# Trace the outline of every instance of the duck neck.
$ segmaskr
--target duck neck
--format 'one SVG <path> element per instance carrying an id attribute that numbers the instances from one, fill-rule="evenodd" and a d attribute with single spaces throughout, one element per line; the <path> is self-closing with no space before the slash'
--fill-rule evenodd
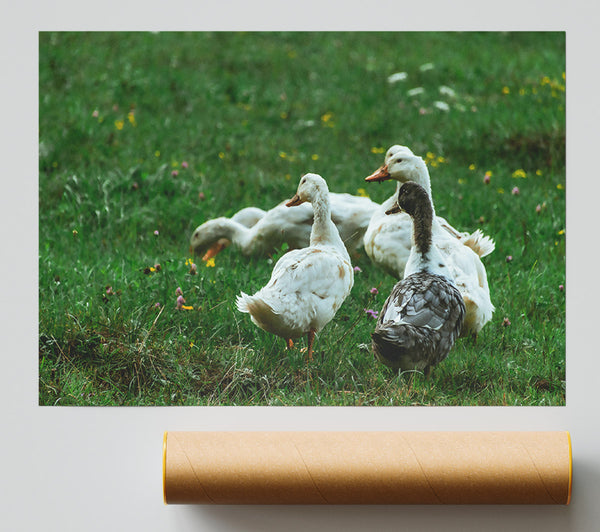
<path id="1" fill-rule="evenodd" d="M 427 193 L 431 201 L 432 216 L 435 220 L 435 210 L 433 206 L 433 202 L 430 177 L 427 166 L 424 160 L 420 157 L 416 157 L 414 166 L 407 174 L 407 181 L 413 181 L 422 186 Z"/>
<path id="2" fill-rule="evenodd" d="M 252 236 L 251 234 L 251 230 L 239 223 L 228 218 L 223 217 L 213 220 L 214 224 L 212 225 L 210 234 L 213 236 L 215 241 L 221 238 L 226 238 L 241 248 L 242 252 L 247 252 L 246 248 L 250 242 Z"/>
<path id="3" fill-rule="evenodd" d="M 312 204 L 314 216 L 310 239 L 310 246 L 321 245 L 332 245 L 336 247 L 346 249 L 342 241 L 337 228 L 331 219 L 331 212 L 329 194 L 327 191 L 319 191 L 318 195 L 313 199 Z"/>
<path id="4" fill-rule="evenodd" d="M 416 207 L 414 215 L 412 216 L 413 222 L 413 246 L 416 252 L 422 256 L 427 256 L 432 246 L 432 232 L 433 210 L 431 204 L 421 203 Z"/>
<path id="5" fill-rule="evenodd" d="M 437 247 L 432 242 L 432 226 L 433 212 L 431 205 L 421 204 L 417 208 L 412 216 L 413 226 L 412 245 L 408 261 L 405 268 L 404 277 L 423 271 L 427 271 L 431 273 L 447 276 L 445 263 Z"/>

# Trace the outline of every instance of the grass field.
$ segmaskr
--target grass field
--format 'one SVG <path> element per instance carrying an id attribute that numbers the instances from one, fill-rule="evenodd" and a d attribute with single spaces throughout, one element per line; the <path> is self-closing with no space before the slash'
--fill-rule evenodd
<path id="1" fill-rule="evenodd" d="M 41 33 L 39 78 L 39 404 L 47 405 L 565 405 L 565 35 L 556 33 Z M 495 252 L 484 259 L 496 312 L 475 341 L 462 338 L 428 380 L 420 374 L 398 378 L 374 360 L 368 346 L 375 321 L 364 309 L 380 310 L 395 281 L 371 264 L 363 250 L 351 259 L 359 269 L 351 295 L 315 341 L 315 361 L 308 366 L 300 349 L 286 351 L 282 340 L 259 329 L 234 307 L 238 292 L 252 293 L 267 282 L 275 259 L 247 258 L 230 246 L 210 266 L 188 253 L 189 237 L 199 223 L 253 205 L 266 209 L 293 195 L 303 172 L 319 172 L 334 192 L 365 193 L 379 203 L 392 194 L 396 183 L 368 184 L 363 179 L 381 164 L 386 148 L 397 143 L 406 145 L 428 160 L 436 211 L 462 231 L 481 229 L 496 240 Z M 176 288 L 181 287 L 188 309 L 176 309 Z"/>

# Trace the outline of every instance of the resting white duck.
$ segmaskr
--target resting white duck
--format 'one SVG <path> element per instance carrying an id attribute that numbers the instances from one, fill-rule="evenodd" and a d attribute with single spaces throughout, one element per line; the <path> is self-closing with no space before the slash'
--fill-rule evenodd
<path id="1" fill-rule="evenodd" d="M 460 332 L 465 315 L 465 306 L 462 296 L 451 278 L 443 256 L 432 242 L 432 232 L 433 210 L 430 198 L 425 189 L 416 183 L 408 182 L 401 186 L 398 196 L 398 206 L 411 216 L 413 221 L 413 239 L 404 279 L 398 282 L 382 308 L 375 330 L 372 334 L 372 347 L 376 358 L 396 371 L 419 370 L 429 375 L 431 368 L 446 358 Z"/>
<path id="2" fill-rule="evenodd" d="M 237 298 L 237 310 L 250 314 L 252 322 L 262 329 L 285 339 L 289 349 L 293 344 L 292 340 L 307 334 L 308 340 L 307 358 L 312 360 L 314 335 L 321 330 L 334 316 L 350 292 L 354 282 L 351 262 L 346 248 L 335 225 L 332 221 L 328 188 L 324 179 L 320 175 L 308 173 L 301 178 L 296 195 L 285 204 L 293 210 L 305 202 L 312 203 L 314 217 L 310 237 L 310 245 L 306 248 L 289 251 L 281 257 L 275 265 L 267 285 L 251 296 L 242 292 Z"/>
<path id="3" fill-rule="evenodd" d="M 387 164 L 365 179 L 369 181 L 381 181 L 392 179 L 399 181 L 398 187 L 402 182 L 413 181 L 422 186 L 430 197 L 433 211 L 432 234 L 433 241 L 444 258 L 451 276 L 462 295 L 466 306 L 466 315 L 460 336 L 472 335 L 476 337 L 481 328 L 491 319 L 494 308 L 490 296 L 486 271 L 480 257 L 470 245 L 464 245 L 465 240 L 478 243 L 484 255 L 492 251 L 495 245 L 492 240 L 480 233 L 475 233 L 466 239 L 458 238 L 443 223 L 435 214 L 434 204 L 431 194 L 431 185 L 427 167 L 422 158 L 405 149 L 400 149 L 390 154 Z M 406 247 L 407 229 L 401 218 L 395 218 L 402 213 L 390 216 L 398 233 L 396 237 L 398 242 L 394 244 L 392 227 L 385 226 L 386 239 L 385 246 L 380 246 L 380 253 L 391 253 L 396 261 L 398 273 L 403 271 L 406 263 L 401 264 Z M 389 199 L 383 205 L 390 205 Z"/>
<path id="4" fill-rule="evenodd" d="M 258 221 L 264 217 L 267 211 L 256 207 L 247 207 L 242 209 L 233 215 L 229 220 L 249 228 L 253 227 Z M 226 238 L 219 238 L 216 242 L 211 245 L 201 259 L 206 260 L 216 256 L 221 251 L 230 245 L 231 241 Z M 198 239 L 196 234 L 200 228 L 197 228 L 194 233 L 191 239 L 190 252 L 191 254 L 195 253 L 195 248 L 201 249 L 202 245 L 198 245 Z"/>
<path id="5" fill-rule="evenodd" d="M 387 150 L 384 165 L 373 174 L 365 179 L 369 181 L 383 181 L 387 179 L 396 179 L 400 181 L 397 185 L 395 193 L 389 198 L 376 210 L 371 219 L 364 236 L 364 249 L 373 262 L 390 274 L 398 278 L 402 278 L 405 266 L 409 256 L 411 247 L 412 222 L 409 215 L 403 212 L 389 216 L 385 214 L 395 202 L 401 183 L 406 181 L 410 178 L 394 173 L 395 169 L 394 162 L 403 155 L 407 157 L 414 157 L 414 153 L 407 146 L 393 145 Z M 475 251 L 479 257 L 486 256 L 494 250 L 495 246 L 493 240 L 483 234 L 479 229 L 472 233 L 461 232 L 452 227 L 442 216 L 437 216 L 437 225 L 442 228 L 450 235 Z M 431 187 L 426 165 L 423 173 L 419 175 L 413 175 L 412 179 L 423 186 L 431 196 Z"/>
<path id="6" fill-rule="evenodd" d="M 291 250 L 308 246 L 313 222 L 313 208 L 310 203 L 303 204 L 296 209 L 287 209 L 285 201 L 264 213 L 252 226 L 241 219 L 221 217 L 207 221 L 195 229 L 190 240 L 190 251 L 198 255 L 204 255 L 204 261 L 215 255 L 230 243 L 239 248 L 244 255 L 264 255 L 278 249 L 285 241 Z M 380 205 L 367 198 L 344 193 L 330 193 L 331 218 L 338 229 L 341 237 L 350 252 L 363 244 L 363 238 L 371 217 Z"/>

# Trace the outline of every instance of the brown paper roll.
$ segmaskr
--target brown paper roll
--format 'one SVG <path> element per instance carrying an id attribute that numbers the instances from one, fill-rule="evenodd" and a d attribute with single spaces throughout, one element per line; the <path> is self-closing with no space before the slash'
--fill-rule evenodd
<path id="1" fill-rule="evenodd" d="M 571 491 L 572 464 L 570 436 L 568 432 L 167 432 L 164 437 L 163 482 L 165 503 L 218 504 L 569 504 Z"/>

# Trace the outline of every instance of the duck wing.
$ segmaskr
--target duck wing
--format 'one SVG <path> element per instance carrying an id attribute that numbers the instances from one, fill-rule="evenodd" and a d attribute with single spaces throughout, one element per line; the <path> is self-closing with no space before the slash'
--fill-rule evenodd
<path id="1" fill-rule="evenodd" d="M 446 357 L 460 331 L 465 313 L 465 306 L 462 298 L 456 287 L 444 277 L 423 272 L 418 272 L 397 283 L 382 309 L 376 328 L 372 335 L 374 352 L 379 360 L 396 369 L 424 369 L 441 361 Z"/>

